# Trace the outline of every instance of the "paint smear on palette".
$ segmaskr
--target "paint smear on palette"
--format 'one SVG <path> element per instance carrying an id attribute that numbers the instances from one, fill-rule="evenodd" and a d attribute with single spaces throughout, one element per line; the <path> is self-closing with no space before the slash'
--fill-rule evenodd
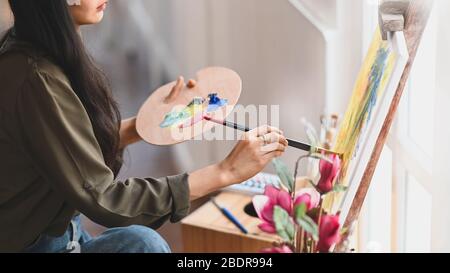
<path id="1" fill-rule="evenodd" d="M 343 154 L 343 163 L 340 176 L 344 183 L 348 183 L 347 179 L 349 163 L 357 156 L 359 149 L 359 145 L 362 140 L 360 138 L 371 119 L 375 108 L 379 102 L 379 100 L 383 95 L 394 70 L 395 61 L 398 57 L 396 53 L 392 51 L 387 41 L 383 41 L 379 30 L 376 31 L 375 36 L 356 83 L 350 103 L 337 138 L 335 149 Z"/>
<path id="2" fill-rule="evenodd" d="M 193 126 L 203 120 L 205 115 L 216 111 L 223 107 L 228 105 L 228 100 L 220 98 L 217 93 L 210 93 L 206 99 L 199 97 L 193 99 L 185 108 L 180 111 L 176 110 L 172 110 L 170 113 L 166 114 L 164 120 L 160 125 L 161 128 L 166 128 L 179 127 L 184 128 Z"/>

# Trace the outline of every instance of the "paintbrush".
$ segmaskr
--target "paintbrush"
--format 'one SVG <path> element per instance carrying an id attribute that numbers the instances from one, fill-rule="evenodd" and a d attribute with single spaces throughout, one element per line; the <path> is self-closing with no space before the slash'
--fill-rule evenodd
<path id="1" fill-rule="evenodd" d="M 211 200 L 214 206 L 218 208 L 224 216 L 230 220 L 242 233 L 247 234 L 248 234 L 248 231 L 238 219 L 226 208 L 221 206 L 216 202 L 215 198 L 212 198 Z"/>
<path id="2" fill-rule="evenodd" d="M 330 150 L 319 147 L 315 147 L 309 144 L 304 143 L 290 139 L 287 139 L 288 143 L 288 146 L 299 149 L 304 151 L 320 153 L 325 152 L 323 153 L 330 154 L 335 154 L 341 156 L 341 154 L 337 152 L 331 151 Z M 245 132 L 249 132 L 250 130 L 249 128 L 235 123 L 224 120 L 221 120 L 215 119 L 209 116 L 205 115 L 203 118 L 208 121 L 216 123 L 237 130 Z"/>

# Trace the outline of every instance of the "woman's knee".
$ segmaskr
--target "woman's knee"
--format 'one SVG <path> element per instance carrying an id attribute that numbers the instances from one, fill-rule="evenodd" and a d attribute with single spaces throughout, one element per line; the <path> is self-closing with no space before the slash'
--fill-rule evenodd
<path id="1" fill-rule="evenodd" d="M 144 226 L 135 225 L 124 228 L 121 228 L 120 234 L 124 237 L 122 242 L 127 242 L 129 252 L 148 253 L 169 253 L 171 252 L 170 248 L 165 240 L 161 236 L 161 235 L 152 229 Z"/>

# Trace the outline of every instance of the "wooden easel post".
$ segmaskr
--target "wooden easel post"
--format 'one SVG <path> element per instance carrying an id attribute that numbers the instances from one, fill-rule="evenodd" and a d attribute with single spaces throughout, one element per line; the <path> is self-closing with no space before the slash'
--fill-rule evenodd
<path id="1" fill-rule="evenodd" d="M 387 36 L 388 32 L 392 32 L 403 31 L 405 26 L 405 16 L 410 4 L 410 0 L 381 0 L 379 8 L 379 23 L 383 40 L 387 40 Z"/>
<path id="2" fill-rule="evenodd" d="M 394 97 L 391 103 L 387 117 L 383 124 L 382 129 L 378 136 L 376 144 L 371 156 L 370 162 L 366 168 L 362 179 L 352 203 L 351 207 L 344 224 L 344 229 L 348 229 L 357 219 L 360 213 L 378 162 L 388 136 L 389 131 L 393 123 L 400 101 L 411 71 L 423 33 L 426 27 L 432 8 L 434 0 L 411 0 L 404 15 L 404 33 L 410 57 L 407 64 Z M 383 1 L 380 12 L 386 12 L 388 7 L 387 2 L 406 2 L 404 1 Z M 342 243 L 336 246 L 335 251 L 339 253 L 344 247 Z M 390 24 L 382 23 L 381 27 L 385 26 L 384 30 L 389 29 Z M 395 16 L 396 20 L 400 20 L 398 16 Z M 398 22 L 393 27 L 398 27 Z M 388 20 L 393 17 L 387 16 Z M 383 3 L 386 5 L 383 10 Z M 340 242 L 345 241 L 345 238 Z"/>

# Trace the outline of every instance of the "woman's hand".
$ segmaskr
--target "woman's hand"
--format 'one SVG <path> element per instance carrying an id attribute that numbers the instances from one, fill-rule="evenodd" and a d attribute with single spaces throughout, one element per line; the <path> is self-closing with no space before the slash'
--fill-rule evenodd
<path id="1" fill-rule="evenodd" d="M 137 132 L 136 127 L 136 117 L 125 120 L 124 119 L 121 123 L 120 136 L 120 148 L 123 149 L 127 147 L 129 145 L 133 144 L 142 140 L 142 139 Z"/>
<path id="2" fill-rule="evenodd" d="M 288 142 L 279 129 L 268 126 L 263 126 L 244 134 L 242 138 L 238 143 L 230 154 L 219 166 L 228 177 L 226 179 L 226 186 L 243 182 L 253 177 L 264 169 L 274 158 L 279 157 L 285 152 Z"/>
<path id="3" fill-rule="evenodd" d="M 228 186 L 246 181 L 262 171 L 271 160 L 282 155 L 288 145 L 288 142 L 279 129 L 268 126 L 263 126 L 244 134 L 242 138 L 235 147 L 226 159 L 219 163 L 194 172 L 189 177 L 191 200 L 194 200 L 215 191 Z"/>

